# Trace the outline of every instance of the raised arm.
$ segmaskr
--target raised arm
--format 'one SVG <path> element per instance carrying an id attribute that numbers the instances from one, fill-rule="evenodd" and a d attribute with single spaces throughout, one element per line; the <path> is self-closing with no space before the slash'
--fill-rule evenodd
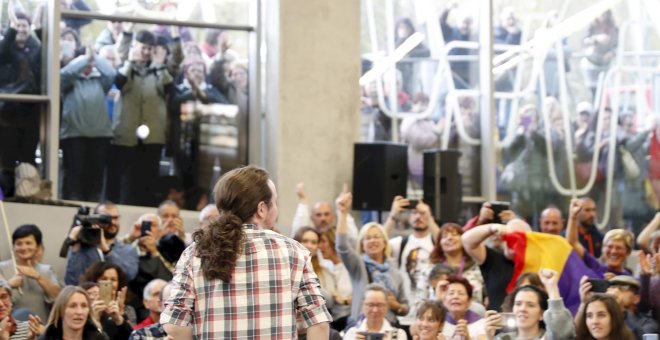
<path id="1" fill-rule="evenodd" d="M 651 252 L 650 247 L 650 238 L 652 233 L 659 230 L 660 224 L 660 212 L 657 212 L 654 217 L 644 229 L 640 233 L 637 238 L 637 243 L 640 248 L 647 252 Z"/>
<path id="2" fill-rule="evenodd" d="M 461 240 L 464 247 L 469 256 L 479 265 L 483 264 L 486 259 L 487 250 L 484 241 L 489 237 L 499 232 L 504 225 L 498 224 L 485 224 L 473 228 L 467 231 L 462 235 Z"/>
<path id="3" fill-rule="evenodd" d="M 392 235 L 394 228 L 396 224 L 396 219 L 406 208 L 409 204 L 409 200 L 399 195 L 394 197 L 391 207 L 390 213 L 386 221 L 384 226 L 388 235 Z"/>
<path id="4" fill-rule="evenodd" d="M 584 257 L 585 249 L 579 241 L 578 230 L 578 225 L 577 214 L 581 211 L 582 207 L 582 201 L 578 199 L 572 199 L 570 204 L 569 211 L 569 217 L 568 219 L 565 237 L 568 242 L 582 259 Z"/>
<path id="5" fill-rule="evenodd" d="M 306 194 L 304 184 L 303 182 L 299 182 L 296 187 L 296 193 L 298 197 L 299 201 L 296 210 L 292 223 L 292 228 L 291 233 L 292 237 L 300 227 L 305 226 L 311 226 L 313 225 L 310 217 L 308 200 Z"/>

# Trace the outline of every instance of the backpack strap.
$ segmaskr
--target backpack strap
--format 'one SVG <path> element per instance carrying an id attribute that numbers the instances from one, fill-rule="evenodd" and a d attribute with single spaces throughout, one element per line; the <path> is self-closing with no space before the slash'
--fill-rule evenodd
<path id="1" fill-rule="evenodd" d="M 408 242 L 409 238 L 409 235 L 404 235 L 406 236 L 402 236 L 402 239 L 398 256 L 398 267 L 400 268 L 402 264 L 402 257 L 403 251 Z"/>

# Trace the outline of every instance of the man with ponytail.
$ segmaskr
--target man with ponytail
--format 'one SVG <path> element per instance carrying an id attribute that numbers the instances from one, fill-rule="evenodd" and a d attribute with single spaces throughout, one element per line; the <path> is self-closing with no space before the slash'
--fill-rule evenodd
<path id="1" fill-rule="evenodd" d="M 192 339 L 193 335 L 198 339 L 295 339 L 297 335 L 296 315 L 300 316 L 302 322 L 307 329 L 307 339 L 327 339 L 329 335 L 329 323 L 332 319 L 325 305 L 325 301 L 320 291 L 320 283 L 311 265 L 311 255 L 301 244 L 272 231 L 277 218 L 277 194 L 274 184 L 265 170 L 253 165 L 233 170 L 221 177 L 214 189 L 214 197 L 220 216 L 194 232 L 192 244 L 185 250 L 177 264 L 172 282 L 172 292 L 165 304 L 160 320 L 168 334 L 175 339 Z"/>

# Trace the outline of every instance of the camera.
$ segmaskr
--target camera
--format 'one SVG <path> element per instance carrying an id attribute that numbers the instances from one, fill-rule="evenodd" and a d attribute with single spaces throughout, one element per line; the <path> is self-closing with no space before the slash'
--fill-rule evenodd
<path id="1" fill-rule="evenodd" d="M 81 243 L 92 246 L 96 246 L 100 244 L 102 228 L 93 228 L 94 224 L 101 226 L 111 224 L 112 222 L 112 217 L 104 214 L 90 214 L 90 209 L 86 206 L 81 206 L 74 218 L 73 227 L 78 225 L 82 226 L 78 239 Z"/>

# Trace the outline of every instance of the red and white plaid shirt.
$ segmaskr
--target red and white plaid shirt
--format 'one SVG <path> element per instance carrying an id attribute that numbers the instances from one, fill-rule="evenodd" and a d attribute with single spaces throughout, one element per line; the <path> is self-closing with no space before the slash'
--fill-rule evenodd
<path id="1" fill-rule="evenodd" d="M 293 240 L 269 230 L 260 230 L 247 225 L 244 229 L 246 236 L 244 251 L 238 259 L 230 282 L 206 279 L 201 270 L 201 259 L 195 256 L 196 250 L 196 243 L 191 244 L 183 253 L 175 269 L 171 294 L 161 315 L 160 322 L 173 324 L 179 326 L 193 326 L 193 333 L 197 339 L 297 339 L 296 314 L 299 313 L 306 327 L 323 322 L 330 322 L 332 319 L 325 305 L 325 300 L 321 293 L 319 280 L 312 268 L 309 251 Z"/>

